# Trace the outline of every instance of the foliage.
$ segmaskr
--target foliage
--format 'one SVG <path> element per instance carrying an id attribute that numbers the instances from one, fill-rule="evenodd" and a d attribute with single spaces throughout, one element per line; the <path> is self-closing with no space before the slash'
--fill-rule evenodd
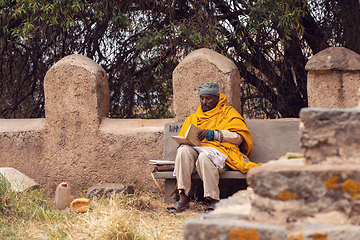
<path id="1" fill-rule="evenodd" d="M 141 26 L 140 22 L 130 24 L 129 20 L 139 20 L 138 15 L 133 12 L 127 2 L 111 1 L 39 1 L 0 1 L 2 19 L 1 23 L 3 30 L 0 34 L 0 75 L 1 79 L 0 94 L 0 116 L 8 118 L 37 117 L 44 117 L 44 103 L 43 80 L 47 71 L 55 62 L 68 55 L 75 53 L 82 54 L 96 61 L 107 71 L 111 93 L 111 108 L 110 115 L 116 117 L 134 117 L 133 110 L 136 106 L 151 110 L 149 115 L 156 114 L 164 115 L 163 111 L 169 105 L 167 98 L 171 89 L 168 67 L 173 63 L 163 63 L 164 68 L 156 68 L 158 64 L 156 58 L 150 59 L 143 57 L 140 51 L 136 49 L 136 41 L 140 36 Z M 128 16 L 123 15 L 122 9 L 127 12 Z M 154 110 L 153 106 L 161 106 Z M 156 72 L 152 73 L 155 66 Z"/>
<path id="2" fill-rule="evenodd" d="M 171 114 L 168 109 L 171 104 L 172 89 L 171 76 L 173 70 L 181 59 L 192 50 L 204 47 L 212 49 L 232 59 L 238 68 L 244 81 L 242 99 L 245 116 L 273 118 L 282 117 L 297 117 L 300 109 L 307 106 L 307 96 L 305 64 L 310 57 L 329 46 L 344 46 L 360 53 L 359 9 L 360 3 L 356 0 L 345 1 L 331 0 L 212 0 L 157 1 L 139 0 L 118 1 L 72 0 L 61 1 L 25 0 L 17 1 L 1 0 L 0 5 L 2 33 L 0 31 L 0 116 L 8 118 L 21 117 L 44 117 L 44 104 L 43 79 L 47 70 L 56 62 L 65 56 L 75 53 L 83 54 L 99 63 L 108 73 L 111 100 L 110 117 L 138 117 L 133 109 L 142 109 L 145 113 L 143 117 L 158 118 Z"/>
<path id="3" fill-rule="evenodd" d="M 22 229 L 18 226 L 23 222 L 27 223 L 32 222 L 47 221 L 50 219 L 53 221 L 57 221 L 64 218 L 68 218 L 70 216 L 65 212 L 56 211 L 50 200 L 42 194 L 39 190 L 32 190 L 21 192 L 16 192 L 12 190 L 9 182 L 0 173 L 0 200 L 1 198 L 0 207 L 0 239 L 16 239 L 23 238 L 26 234 L 25 232 L 21 232 Z"/>

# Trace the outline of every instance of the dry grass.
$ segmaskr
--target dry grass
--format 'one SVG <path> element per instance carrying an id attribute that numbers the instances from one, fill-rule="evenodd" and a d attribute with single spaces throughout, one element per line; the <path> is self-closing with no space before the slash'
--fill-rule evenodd
<path id="1" fill-rule="evenodd" d="M 8 197 L 8 199 L 14 198 L 14 202 L 9 201 L 8 205 L 4 207 L 1 212 L 0 225 L 0 239 L 125 239 L 182 239 L 184 222 L 188 219 L 194 218 L 203 212 L 204 206 L 199 203 L 191 203 L 190 209 L 182 213 L 174 214 L 167 213 L 165 210 L 168 205 L 163 202 L 163 196 L 159 194 L 137 192 L 134 196 L 120 196 L 110 199 L 94 199 L 91 204 L 91 209 L 86 213 L 76 213 L 70 209 L 59 211 L 54 209 L 52 201 L 44 199 L 43 195 L 36 193 L 27 193 L 28 196 L 19 196 L 18 194 Z M 19 204 L 19 198 L 22 198 L 27 204 Z M 25 209 L 30 206 L 32 209 Z"/>

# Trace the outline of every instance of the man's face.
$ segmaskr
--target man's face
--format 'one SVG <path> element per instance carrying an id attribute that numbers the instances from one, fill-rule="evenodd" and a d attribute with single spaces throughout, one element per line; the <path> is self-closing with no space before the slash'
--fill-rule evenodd
<path id="1" fill-rule="evenodd" d="M 204 94 L 200 96 L 200 101 L 203 112 L 209 111 L 210 110 L 216 107 L 217 104 L 219 100 L 219 96 L 207 94 Z"/>

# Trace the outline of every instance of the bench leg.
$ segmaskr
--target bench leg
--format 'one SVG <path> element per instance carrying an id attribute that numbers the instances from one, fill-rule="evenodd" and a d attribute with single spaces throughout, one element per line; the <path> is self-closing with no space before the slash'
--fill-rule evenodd
<path id="1" fill-rule="evenodd" d="M 174 190 L 174 189 L 176 186 L 176 179 L 165 179 L 165 192 L 166 194 L 164 199 L 165 203 L 171 203 L 169 204 L 175 203 L 176 200 L 178 200 L 178 196 L 177 190 L 171 197 L 170 195 Z"/>

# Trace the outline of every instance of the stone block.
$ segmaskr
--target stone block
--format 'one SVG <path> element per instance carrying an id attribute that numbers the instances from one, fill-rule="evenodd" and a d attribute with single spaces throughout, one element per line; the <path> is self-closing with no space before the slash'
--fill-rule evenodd
<path id="1" fill-rule="evenodd" d="M 271 221 L 281 224 L 298 219 L 302 219 L 314 216 L 319 213 L 328 213 L 333 211 L 337 211 L 341 214 L 345 214 L 347 219 L 352 218 L 360 214 L 360 166 L 352 164 L 346 165 L 345 164 L 336 166 L 323 164 L 296 166 L 291 165 L 269 164 L 264 164 L 261 166 L 250 169 L 247 176 L 248 183 L 253 189 L 255 193 L 252 203 L 253 220 L 266 222 Z M 331 219 L 323 219 L 326 221 Z"/>
<path id="2" fill-rule="evenodd" d="M 301 147 L 308 163 L 316 164 L 327 161 L 330 164 L 349 164 L 351 163 L 360 164 L 360 109 L 333 109 L 311 108 L 305 108 L 300 111 L 301 126 L 300 124 L 300 137 Z"/>

